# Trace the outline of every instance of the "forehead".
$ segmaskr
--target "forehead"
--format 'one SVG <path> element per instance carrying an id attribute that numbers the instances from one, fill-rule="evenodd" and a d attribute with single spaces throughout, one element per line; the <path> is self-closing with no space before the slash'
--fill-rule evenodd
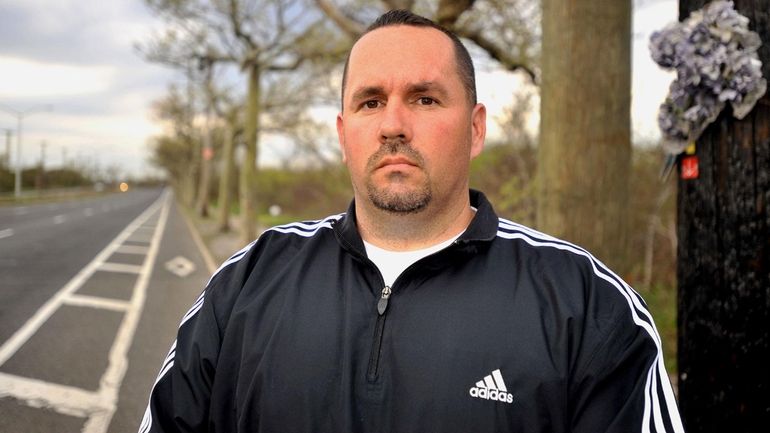
<path id="1" fill-rule="evenodd" d="M 354 89 L 358 86 L 384 85 L 425 81 L 444 81 L 459 80 L 455 59 L 453 43 L 449 37 L 439 30 L 428 27 L 419 27 L 404 25 L 397 25 L 380 28 L 366 34 L 356 43 L 351 52 L 348 67 L 348 89 Z"/>

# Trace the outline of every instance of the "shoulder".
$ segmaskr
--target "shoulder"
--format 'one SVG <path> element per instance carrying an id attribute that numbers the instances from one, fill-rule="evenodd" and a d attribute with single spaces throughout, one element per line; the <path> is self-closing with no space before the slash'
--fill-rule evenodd
<path id="1" fill-rule="evenodd" d="M 652 318 L 643 299 L 630 285 L 584 248 L 569 242 L 504 219 L 499 219 L 498 239 L 512 243 L 514 253 L 520 256 L 515 260 L 524 260 L 539 271 L 539 276 L 550 284 L 554 285 L 557 291 L 576 302 L 580 303 L 584 314 L 590 319 L 615 325 L 620 321 L 642 331 L 654 340 L 659 340 L 653 324 Z"/>
<path id="2" fill-rule="evenodd" d="M 221 264 L 211 276 L 206 286 L 206 292 L 212 293 L 217 292 L 223 295 L 234 294 L 243 286 L 257 267 L 269 269 L 273 264 L 284 262 L 300 253 L 302 249 L 322 247 L 317 242 L 327 246 L 332 240 L 329 236 L 333 236 L 331 230 L 334 222 L 342 218 L 345 214 L 337 214 L 318 220 L 294 222 L 265 229 L 257 238 L 241 249 L 236 252 Z"/>
<path id="3" fill-rule="evenodd" d="M 221 274 L 228 274 L 236 270 L 240 266 L 252 267 L 256 261 L 260 260 L 267 256 L 268 258 L 292 252 L 315 240 L 319 240 L 332 233 L 333 223 L 346 215 L 344 213 L 329 216 L 323 219 L 304 221 L 299 221 L 271 227 L 263 231 L 256 239 L 224 261 L 213 275 L 212 280 Z"/>
<path id="4" fill-rule="evenodd" d="M 516 260 L 524 263 L 528 266 L 537 268 L 544 277 L 555 278 L 564 283 L 588 283 L 595 278 L 605 279 L 619 283 L 618 278 L 597 259 L 582 247 L 531 228 L 499 217 L 497 232 L 497 240 L 513 252 Z"/>

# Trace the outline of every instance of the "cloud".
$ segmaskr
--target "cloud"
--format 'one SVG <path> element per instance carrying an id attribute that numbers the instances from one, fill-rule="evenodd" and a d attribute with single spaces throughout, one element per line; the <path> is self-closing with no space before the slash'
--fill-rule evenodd
<path id="1" fill-rule="evenodd" d="M 126 58 L 134 56 L 132 42 L 134 38 L 148 31 L 153 21 L 139 0 L 114 0 L 103 2 L 86 2 L 74 0 L 26 0 L 22 2 L 11 0 L 0 0 L 0 54 L 14 57 L 47 62 L 86 64 L 122 64 Z"/>
<path id="2" fill-rule="evenodd" d="M 80 66 L 32 61 L 9 57 L 0 57 L 0 68 L 3 72 L 3 78 L 0 82 L 0 98 L 40 97 L 44 96 L 54 98 L 62 96 L 76 95 L 101 92 L 109 88 L 115 78 L 115 72 L 114 68 L 102 66 Z"/>

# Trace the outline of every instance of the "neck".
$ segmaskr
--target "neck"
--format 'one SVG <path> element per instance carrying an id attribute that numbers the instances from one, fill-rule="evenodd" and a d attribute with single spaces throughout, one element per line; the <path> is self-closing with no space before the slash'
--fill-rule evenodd
<path id="1" fill-rule="evenodd" d="M 394 251 L 410 251 L 429 247 L 451 238 L 457 235 L 467 228 L 475 213 L 471 208 L 467 193 L 454 202 L 439 209 L 429 206 L 419 212 L 402 214 L 385 211 L 375 207 L 370 202 L 356 199 L 356 210 L 357 224 L 363 240 L 381 248 Z"/>

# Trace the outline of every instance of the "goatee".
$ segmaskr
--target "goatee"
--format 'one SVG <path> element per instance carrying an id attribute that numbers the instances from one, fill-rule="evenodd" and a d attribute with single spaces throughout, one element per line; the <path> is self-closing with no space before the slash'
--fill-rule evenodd
<path id="1" fill-rule="evenodd" d="M 367 163 L 367 170 L 368 174 L 365 184 L 369 199 L 378 209 L 393 213 L 406 214 L 419 212 L 427 207 L 432 199 L 432 192 L 430 186 L 430 179 L 426 177 L 425 181 L 413 189 L 401 192 L 395 192 L 386 187 L 381 188 L 375 185 L 370 174 L 375 171 L 381 159 L 385 156 L 399 154 L 408 158 L 420 168 L 424 167 L 424 159 L 419 152 L 410 146 L 402 139 L 388 139 L 369 159 Z M 405 177 L 402 173 L 396 172 L 388 175 L 391 180 L 396 180 L 400 177 Z"/>

